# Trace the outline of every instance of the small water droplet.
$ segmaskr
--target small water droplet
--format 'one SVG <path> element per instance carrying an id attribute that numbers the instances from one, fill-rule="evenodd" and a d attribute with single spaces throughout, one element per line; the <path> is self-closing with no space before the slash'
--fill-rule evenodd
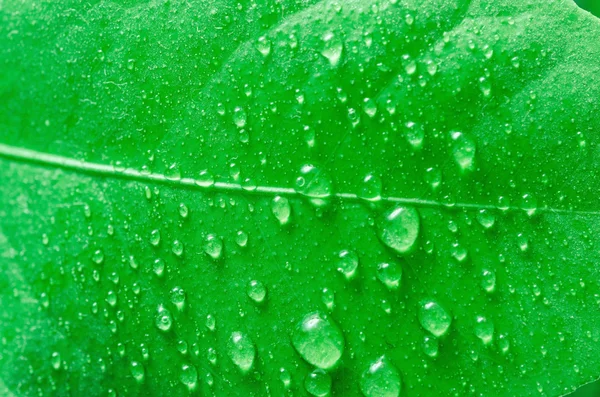
<path id="1" fill-rule="evenodd" d="M 267 294 L 267 290 L 263 283 L 256 280 L 252 280 L 248 285 L 247 290 L 247 294 L 250 299 L 257 303 L 262 303 L 265 299 Z"/>
<path id="2" fill-rule="evenodd" d="M 422 348 L 424 353 L 428 356 L 432 358 L 433 358 L 437 357 L 439 350 L 439 344 L 438 339 L 433 337 L 427 336 L 425 336 L 423 342 Z"/>
<path id="3" fill-rule="evenodd" d="M 510 347 L 510 343 L 506 335 L 501 334 L 498 336 L 497 343 L 499 348 L 502 353 L 505 354 L 509 351 Z"/>
<path id="4" fill-rule="evenodd" d="M 492 89 L 491 84 L 485 77 L 481 77 L 479 80 L 479 87 L 484 97 L 490 97 Z"/>
<path id="5" fill-rule="evenodd" d="M 333 310 L 335 303 L 335 297 L 334 292 L 327 288 L 322 289 L 322 301 L 328 310 L 331 311 Z"/>
<path id="6" fill-rule="evenodd" d="M 308 197 L 313 204 L 317 206 L 322 206 L 326 204 L 328 199 L 332 194 L 332 183 L 328 174 L 321 169 L 310 164 L 306 164 L 301 168 L 300 173 L 295 182 L 295 190 L 300 194 Z"/>
<path id="7" fill-rule="evenodd" d="M 214 331 L 216 327 L 216 320 L 214 316 L 210 314 L 208 314 L 206 318 L 205 326 L 211 331 Z"/>
<path id="8" fill-rule="evenodd" d="M 161 238 L 160 231 L 156 229 L 151 232 L 149 242 L 154 246 L 158 246 Z"/>
<path id="9" fill-rule="evenodd" d="M 476 320 L 476 324 L 474 330 L 475 335 L 486 345 L 490 344 L 493 340 L 494 326 L 492 322 L 483 316 L 477 316 Z"/>
<path id="10" fill-rule="evenodd" d="M 450 327 L 452 319 L 447 311 L 438 303 L 432 300 L 425 300 L 420 302 L 418 312 L 418 318 L 422 327 L 436 337 L 441 337 L 447 333 Z"/>
<path id="11" fill-rule="evenodd" d="M 172 251 L 177 257 L 182 256 L 184 248 L 184 247 L 182 242 L 178 240 L 174 240 L 172 246 Z"/>
<path id="12" fill-rule="evenodd" d="M 406 125 L 405 136 L 408 142 L 413 149 L 418 149 L 422 148 L 425 135 L 424 129 L 423 129 L 422 125 L 411 122 L 407 122 Z"/>
<path id="13" fill-rule="evenodd" d="M 156 275 L 160 277 L 164 274 L 165 266 L 164 261 L 161 259 L 159 258 L 155 260 L 153 264 L 153 270 Z"/>
<path id="14" fill-rule="evenodd" d="M 239 230 L 236 234 L 235 240 L 236 244 L 240 247 L 246 247 L 248 242 L 248 238 L 249 238 L 247 233 L 241 230 Z"/>
<path id="15" fill-rule="evenodd" d="M 529 217 L 530 217 L 534 216 L 537 210 L 537 200 L 533 196 L 529 194 L 524 194 L 521 200 L 521 207 L 526 213 Z"/>
<path id="16" fill-rule="evenodd" d="M 425 177 L 425 182 L 430 186 L 432 190 L 436 190 L 440 185 L 442 181 L 442 174 L 440 170 L 436 168 L 431 167 L 426 170 Z"/>
<path id="17" fill-rule="evenodd" d="M 223 243 L 222 239 L 214 234 L 209 234 L 205 240 L 204 248 L 204 252 L 212 258 L 212 259 L 217 260 L 221 258 L 223 250 Z"/>
<path id="18" fill-rule="evenodd" d="M 179 311 L 183 310 L 183 309 L 185 305 L 186 296 L 185 292 L 182 288 L 178 287 L 175 287 L 171 290 L 170 295 L 170 299 L 172 303 L 176 306 Z"/>
<path id="19" fill-rule="evenodd" d="M 198 177 L 195 181 L 196 185 L 207 188 L 210 187 L 214 186 L 215 182 L 214 176 L 208 170 L 204 170 L 200 172 Z"/>
<path id="20" fill-rule="evenodd" d="M 290 373 L 284 368 L 280 368 L 280 375 L 279 377 L 282 383 L 285 390 L 286 390 L 290 389 L 292 381 L 292 379 Z"/>
<path id="21" fill-rule="evenodd" d="M 233 332 L 228 342 L 228 354 L 233 363 L 239 368 L 242 373 L 247 373 L 253 367 L 256 351 L 254 344 L 248 336 L 240 332 Z"/>
<path id="22" fill-rule="evenodd" d="M 169 180 L 180 180 L 181 178 L 181 173 L 179 167 L 177 163 L 172 163 L 167 169 L 165 172 L 165 177 Z"/>
<path id="23" fill-rule="evenodd" d="M 102 250 L 100 249 L 99 249 L 95 251 L 92 256 L 92 260 L 97 264 L 101 264 L 104 260 L 104 254 Z"/>
<path id="24" fill-rule="evenodd" d="M 269 39 L 264 36 L 262 36 L 257 40 L 256 47 L 259 52 L 260 52 L 263 57 L 267 57 L 270 54 L 271 50 L 271 43 Z"/>
<path id="25" fill-rule="evenodd" d="M 59 370 L 61 366 L 61 357 L 59 352 L 53 352 L 51 355 L 51 364 L 54 370 Z"/>
<path id="26" fill-rule="evenodd" d="M 235 107 L 233 114 L 233 121 L 235 125 L 239 128 L 244 128 L 246 124 L 247 120 L 247 116 L 246 113 L 243 108 L 239 107 Z"/>
<path id="27" fill-rule="evenodd" d="M 161 331 L 166 332 L 170 330 L 172 326 L 173 320 L 172 316 L 169 310 L 162 305 L 158 305 L 157 314 L 155 318 L 155 324 L 157 328 Z"/>
<path id="28" fill-rule="evenodd" d="M 477 220 L 480 225 L 486 229 L 490 229 L 494 226 L 495 222 L 495 216 L 492 211 L 485 209 L 483 209 L 478 212 L 477 216 Z"/>
<path id="29" fill-rule="evenodd" d="M 343 353 L 344 347 L 344 337 L 339 327 L 331 320 L 317 312 L 306 315 L 296 327 L 292 336 L 292 344 L 301 357 L 310 364 L 325 370 L 335 367 L 339 361 Z"/>
<path id="30" fill-rule="evenodd" d="M 358 257 L 353 251 L 343 250 L 338 253 L 337 270 L 342 273 L 347 280 L 353 279 L 356 274 L 359 262 Z"/>
<path id="31" fill-rule="evenodd" d="M 378 279 L 390 290 L 397 290 L 400 286 L 401 279 L 402 275 L 402 268 L 399 264 L 391 262 L 393 263 L 381 263 L 378 265 L 377 274 Z"/>
<path id="32" fill-rule="evenodd" d="M 373 174 L 367 174 L 363 180 L 360 188 L 358 196 L 363 199 L 371 201 L 377 201 L 381 199 L 382 183 L 380 178 Z"/>
<path id="33" fill-rule="evenodd" d="M 379 237 L 384 244 L 399 253 L 404 254 L 410 251 L 414 246 L 419 234 L 420 222 L 419 215 L 416 209 L 412 207 L 403 207 L 401 206 L 390 209 L 379 219 L 378 226 Z"/>
<path id="34" fill-rule="evenodd" d="M 271 203 L 271 210 L 276 219 L 277 219 L 282 226 L 288 223 L 290 218 L 291 212 L 291 208 L 288 199 L 284 197 L 280 196 L 275 196 Z"/>
<path id="35" fill-rule="evenodd" d="M 117 302 L 117 296 L 114 291 L 110 290 L 112 291 L 108 291 L 106 299 L 106 302 L 112 307 L 116 306 Z"/>
<path id="36" fill-rule="evenodd" d="M 338 36 L 331 32 L 327 32 L 323 37 L 323 48 L 320 53 L 329 61 L 331 67 L 333 68 L 337 67 L 341 59 L 343 51 L 343 44 Z"/>
<path id="37" fill-rule="evenodd" d="M 396 368 L 383 356 L 370 364 L 370 365 L 366 371 L 361 375 L 360 386 L 361 390 L 365 397 L 397 397 L 400 395 L 401 387 L 401 381 L 400 374 Z"/>
<path id="38" fill-rule="evenodd" d="M 320 369 L 316 369 L 306 376 L 304 383 L 304 386 L 307 392 L 311 395 L 317 397 L 326 397 L 330 395 L 331 388 L 332 382 L 330 375 L 324 371 Z"/>
<path id="39" fill-rule="evenodd" d="M 377 107 L 375 102 L 373 100 L 369 98 L 365 98 L 364 101 L 363 106 L 363 110 L 367 115 L 368 116 L 372 118 L 376 115 L 377 111 Z"/>
<path id="40" fill-rule="evenodd" d="M 490 270 L 486 269 L 484 269 L 482 273 L 481 285 L 484 290 L 489 293 L 490 293 L 494 292 L 496 284 L 496 277 L 494 272 Z"/>
<path id="41" fill-rule="evenodd" d="M 187 218 L 187 217 L 189 213 L 188 207 L 183 203 L 180 203 L 179 206 L 179 213 L 182 218 Z"/>

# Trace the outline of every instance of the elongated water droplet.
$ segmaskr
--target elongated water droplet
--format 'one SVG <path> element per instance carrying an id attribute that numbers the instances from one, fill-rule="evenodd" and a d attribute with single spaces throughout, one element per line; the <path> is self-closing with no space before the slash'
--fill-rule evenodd
<path id="1" fill-rule="evenodd" d="M 422 327 L 436 337 L 440 337 L 446 334 L 450 327 L 452 319 L 447 311 L 438 303 L 432 300 L 424 300 L 419 303 L 418 318 Z"/>
<path id="2" fill-rule="evenodd" d="M 196 368 L 192 365 L 185 364 L 181 367 L 180 378 L 181 383 L 185 385 L 190 391 L 195 390 L 197 386 L 198 374 Z"/>
<path id="3" fill-rule="evenodd" d="M 189 213 L 188 207 L 183 203 L 180 203 L 179 208 L 179 213 L 182 218 L 187 218 L 187 217 Z"/>
<path id="4" fill-rule="evenodd" d="M 321 53 L 329 62 L 332 68 L 337 67 L 340 61 L 342 55 L 343 49 L 343 44 L 338 36 L 331 32 L 327 32 L 323 37 L 323 48 Z"/>
<path id="5" fill-rule="evenodd" d="M 494 226 L 495 222 L 495 215 L 489 210 L 483 209 L 482 208 L 477 215 L 477 220 L 481 226 L 485 228 L 486 229 L 490 229 Z"/>
<path id="6" fill-rule="evenodd" d="M 486 345 L 490 344 L 493 340 L 494 326 L 492 322 L 483 316 L 478 316 L 476 319 L 476 324 L 474 330 L 476 336 Z"/>
<path id="7" fill-rule="evenodd" d="M 161 237 L 160 235 L 160 231 L 156 229 L 151 232 L 149 241 L 153 246 L 157 246 L 160 242 Z"/>
<path id="8" fill-rule="evenodd" d="M 165 265 L 162 259 L 159 258 L 155 260 L 153 264 L 153 270 L 156 275 L 160 277 L 164 274 Z"/>
<path id="9" fill-rule="evenodd" d="M 339 327 L 331 320 L 317 312 L 306 315 L 296 327 L 292 336 L 292 344 L 301 357 L 310 364 L 322 369 L 330 369 L 336 366 L 342 356 L 344 349 L 344 337 Z"/>
<path id="10" fill-rule="evenodd" d="M 59 370 L 61 366 L 61 358 L 60 353 L 56 352 L 53 352 L 51 356 L 51 363 L 52 367 L 56 370 Z"/>
<path id="11" fill-rule="evenodd" d="M 171 290 L 170 295 L 170 299 L 172 303 L 176 306 L 178 310 L 182 311 L 185 305 L 186 296 L 185 292 L 182 288 L 178 287 L 175 287 Z"/>
<path id="12" fill-rule="evenodd" d="M 411 207 L 403 207 L 399 206 L 387 211 L 380 219 L 378 223 L 378 232 L 379 237 L 384 244 L 399 253 L 402 254 L 409 252 L 414 246 L 419 234 L 420 222 L 419 215 L 416 209 Z"/>
<path id="13" fill-rule="evenodd" d="M 428 336 L 424 337 L 424 338 L 422 347 L 425 354 L 430 357 L 433 358 L 437 357 L 438 353 L 439 347 L 438 339 L 433 337 Z"/>
<path id="14" fill-rule="evenodd" d="M 139 383 L 143 383 L 145 375 L 145 370 L 142 364 L 136 361 L 132 361 L 130 364 L 130 370 L 131 374 L 135 380 Z"/>
<path id="15" fill-rule="evenodd" d="M 368 369 L 362 374 L 360 382 L 360 388 L 365 397 L 398 397 L 401 390 L 401 379 L 398 370 L 383 356 L 370 365 Z"/>
<path id="16" fill-rule="evenodd" d="M 476 146 L 474 142 L 469 138 L 460 132 L 452 132 L 452 138 L 454 142 L 452 147 L 452 151 L 455 162 L 459 166 L 461 170 L 466 171 L 472 170 L 474 166 L 476 150 Z"/>
<path id="17" fill-rule="evenodd" d="M 534 216 L 537 210 L 537 200 L 533 196 L 529 194 L 524 194 L 521 200 L 521 207 L 526 213 L 529 217 L 530 217 Z"/>
<path id="18" fill-rule="evenodd" d="M 402 275 L 402 268 L 399 264 L 395 263 L 380 263 L 378 266 L 377 275 L 378 279 L 390 290 L 397 290 L 400 286 L 401 279 Z"/>
<path id="19" fill-rule="evenodd" d="M 337 270 L 344 275 L 347 280 L 353 279 L 356 274 L 359 262 L 358 257 L 354 252 L 346 250 L 341 250 L 338 255 Z"/>
<path id="20" fill-rule="evenodd" d="M 233 121 L 235 125 L 239 128 L 243 128 L 246 124 L 247 120 L 247 116 L 245 111 L 241 107 L 237 107 L 234 109 L 233 116 Z"/>
<path id="21" fill-rule="evenodd" d="M 170 330 L 172 326 L 173 320 L 172 316 L 170 311 L 162 305 L 158 306 L 157 314 L 155 318 L 155 324 L 157 328 L 161 331 L 166 332 Z"/>
<path id="22" fill-rule="evenodd" d="M 215 260 L 221 258 L 223 249 L 223 243 L 220 237 L 213 234 L 209 234 L 206 238 L 204 246 L 204 252 L 208 255 Z"/>
<path id="23" fill-rule="evenodd" d="M 172 252 L 177 256 L 182 256 L 184 248 L 182 242 L 178 240 L 174 240 L 172 246 Z"/>
<path id="24" fill-rule="evenodd" d="M 271 43 L 269 39 L 264 36 L 261 36 L 257 41 L 256 47 L 263 57 L 267 57 L 270 54 L 271 50 Z"/>
<path id="25" fill-rule="evenodd" d="M 235 240 L 237 245 L 240 247 L 246 247 L 248 242 L 248 238 L 249 238 L 247 233 L 241 230 L 239 230 L 236 234 Z"/>
<path id="26" fill-rule="evenodd" d="M 104 254 L 102 250 L 98 249 L 93 253 L 92 258 L 93 262 L 94 262 L 97 264 L 101 264 L 104 260 Z"/>
<path id="27" fill-rule="evenodd" d="M 228 354 L 233 363 L 239 368 L 242 373 L 247 373 L 253 367 L 256 351 L 253 341 L 246 335 L 240 332 L 233 332 L 228 342 Z"/>
<path id="28" fill-rule="evenodd" d="M 373 100 L 369 98 L 365 98 L 364 100 L 363 107 L 363 111 L 371 118 L 375 116 L 377 112 L 377 108 L 376 104 Z"/>
<path id="29" fill-rule="evenodd" d="M 425 177 L 425 182 L 430 186 L 432 190 L 436 190 L 440 185 L 442 181 L 442 174 L 440 170 L 436 168 L 431 167 L 426 170 Z"/>
<path id="30" fill-rule="evenodd" d="M 481 285 L 484 290 L 489 293 L 490 293 L 494 292 L 496 284 L 496 277 L 494 272 L 490 270 L 486 269 L 484 269 L 482 273 Z"/>
<path id="31" fill-rule="evenodd" d="M 330 395 L 332 381 L 330 375 L 321 369 L 317 369 L 312 372 L 305 378 L 304 385 L 307 392 L 311 395 L 317 397 L 326 397 Z"/>
<path id="32" fill-rule="evenodd" d="M 405 134 L 407 141 L 413 149 L 418 149 L 422 148 L 425 135 L 424 129 L 423 129 L 422 125 L 411 122 L 407 122 L 405 126 L 406 126 Z"/>
<path id="33" fill-rule="evenodd" d="M 285 225 L 289 222 L 291 213 L 291 209 L 288 198 L 277 196 L 271 201 L 271 210 L 276 219 L 278 220 L 281 225 Z"/>

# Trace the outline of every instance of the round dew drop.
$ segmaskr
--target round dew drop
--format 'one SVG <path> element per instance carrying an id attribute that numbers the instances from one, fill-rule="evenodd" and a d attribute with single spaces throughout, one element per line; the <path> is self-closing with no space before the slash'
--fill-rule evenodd
<path id="1" fill-rule="evenodd" d="M 418 319 L 422 327 L 436 337 L 441 337 L 447 333 L 451 324 L 451 318 L 448 312 L 438 303 L 432 300 L 425 300 L 420 303 L 418 311 Z"/>
<path id="2" fill-rule="evenodd" d="M 397 290 L 400 286 L 401 279 L 402 275 L 402 269 L 400 265 L 396 263 L 382 263 L 378 265 L 377 276 L 380 281 L 390 290 Z"/>
<path id="3" fill-rule="evenodd" d="M 400 374 L 396 368 L 383 356 L 382 356 L 370 365 L 361 376 L 360 385 L 361 390 L 365 397 L 397 397 L 400 395 L 401 387 L 401 381 Z"/>
<path id="4" fill-rule="evenodd" d="M 331 389 L 332 381 L 330 375 L 321 369 L 317 369 L 312 372 L 306 377 L 304 382 L 304 386 L 307 392 L 311 395 L 317 397 L 325 397 L 329 396 Z"/>
<path id="5" fill-rule="evenodd" d="M 380 239 L 384 244 L 398 253 L 403 254 L 408 253 L 414 246 L 419 234 L 420 224 L 420 220 L 418 212 L 415 208 L 399 206 L 387 211 L 384 215 L 378 222 L 378 235 Z"/>
<path id="6" fill-rule="evenodd" d="M 327 370 L 336 366 L 342 356 L 344 349 L 344 337 L 339 327 L 331 320 L 317 312 L 306 315 L 298 324 L 295 329 L 292 336 L 292 344 L 301 357 L 310 364 L 318 368 Z"/>
<path id="7" fill-rule="evenodd" d="M 240 332 L 233 332 L 228 342 L 228 354 L 231 360 L 239 369 L 244 374 L 250 371 L 253 366 L 256 353 L 256 350 L 253 341 L 246 335 Z"/>

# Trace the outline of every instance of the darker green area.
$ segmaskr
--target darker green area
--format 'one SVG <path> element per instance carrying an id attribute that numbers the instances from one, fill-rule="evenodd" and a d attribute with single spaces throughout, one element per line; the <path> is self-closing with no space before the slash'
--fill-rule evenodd
<path id="1" fill-rule="evenodd" d="M 575 0 L 576 4 L 577 4 L 582 8 L 597 16 L 600 16 L 600 1 L 598 0 Z"/>

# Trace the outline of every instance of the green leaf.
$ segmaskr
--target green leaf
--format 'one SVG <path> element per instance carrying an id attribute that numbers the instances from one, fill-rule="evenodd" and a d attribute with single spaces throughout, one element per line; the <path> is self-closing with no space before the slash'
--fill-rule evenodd
<path id="1" fill-rule="evenodd" d="M 0 2 L 0 260 L 1 393 L 9 395 L 163 395 L 167 393 L 228 396 L 330 395 L 561 395 L 599 376 L 600 239 L 598 185 L 600 167 L 598 93 L 600 24 L 569 0 L 390 0 L 242 2 L 220 1 L 27 2 L 8 0 Z"/>

